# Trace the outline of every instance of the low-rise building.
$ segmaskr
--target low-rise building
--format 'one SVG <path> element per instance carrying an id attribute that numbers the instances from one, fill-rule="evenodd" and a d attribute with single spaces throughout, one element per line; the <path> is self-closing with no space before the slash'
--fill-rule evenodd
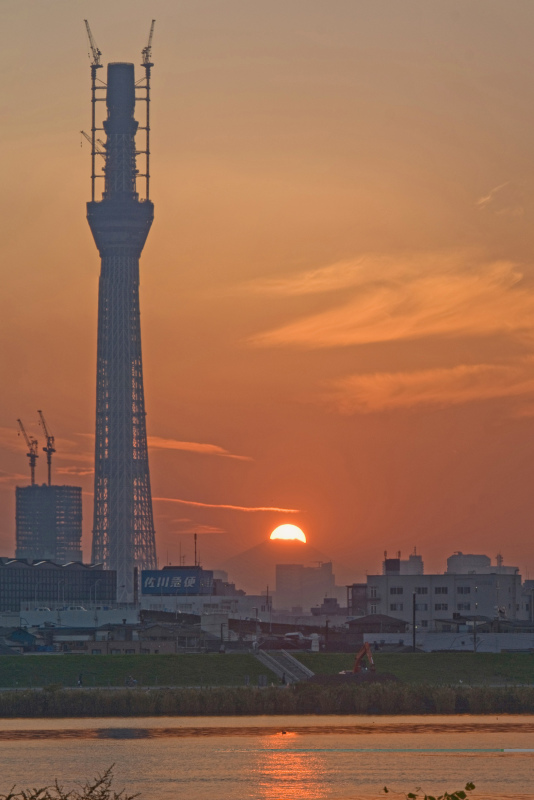
<path id="1" fill-rule="evenodd" d="M 17 611 L 42 608 L 49 608 L 50 604 L 67 605 L 90 603 L 96 601 L 110 605 L 116 602 L 116 572 L 104 569 L 101 564 L 84 564 L 80 562 L 61 564 L 49 560 L 31 561 L 24 559 L 0 558 L 0 611 Z"/>
<path id="2" fill-rule="evenodd" d="M 416 626 L 431 630 L 435 629 L 437 622 L 463 617 L 469 619 L 491 619 L 498 618 L 512 620 L 525 619 L 527 604 L 522 590 L 521 579 L 517 569 L 493 567 L 493 572 L 486 571 L 487 564 L 483 563 L 484 572 L 471 572 L 435 574 L 404 574 L 388 571 L 382 575 L 369 575 L 367 579 L 367 601 L 369 613 L 390 615 L 411 623 L 415 604 Z"/>

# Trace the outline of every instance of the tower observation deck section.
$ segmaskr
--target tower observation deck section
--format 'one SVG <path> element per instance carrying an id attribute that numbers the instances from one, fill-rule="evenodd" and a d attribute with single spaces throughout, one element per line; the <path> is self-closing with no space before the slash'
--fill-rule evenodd
<path id="1" fill-rule="evenodd" d="M 106 139 L 103 152 L 105 188 L 101 200 L 94 201 L 94 169 L 93 174 L 93 200 L 87 204 L 88 221 L 101 258 L 101 270 L 99 287 L 94 505 L 92 560 L 117 572 L 117 601 L 132 602 L 134 598 L 134 570 L 157 568 L 147 444 L 141 346 L 139 295 L 139 259 L 153 220 L 154 208 L 150 199 L 140 200 L 136 188 L 136 135 L 139 123 L 134 119 L 136 88 L 133 63 L 109 63 L 107 70 L 106 104 L 108 117 L 103 123 Z M 93 79 L 93 161 L 94 157 L 94 85 Z M 147 75 L 147 101 L 149 95 Z"/>

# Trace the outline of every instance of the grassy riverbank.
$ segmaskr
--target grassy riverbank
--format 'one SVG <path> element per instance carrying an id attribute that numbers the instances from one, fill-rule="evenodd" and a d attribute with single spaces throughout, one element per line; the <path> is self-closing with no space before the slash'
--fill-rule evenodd
<path id="1" fill-rule="evenodd" d="M 205 716 L 319 714 L 403 715 L 440 714 L 534 714 L 534 688 L 526 687 L 492 688 L 488 687 L 409 686 L 396 683 L 333 686 L 327 687 L 309 684 L 302 684 L 287 688 L 271 687 L 265 688 L 161 689 L 105 690 L 67 689 L 25 690 L 0 693 L 0 717 L 31 717 L 35 718 L 60 717 Z"/>
<path id="2" fill-rule="evenodd" d="M 138 681 L 138 686 L 244 686 L 247 675 L 252 685 L 257 685 L 259 674 L 267 675 L 269 683 L 278 679 L 251 654 L 232 654 L 128 655 L 57 655 L 13 657 L 9 656 L 0 656 L 0 688 L 43 687 L 52 684 L 59 684 L 64 687 L 75 687 L 81 674 L 84 687 L 123 687 L 129 675 Z"/>
<path id="3" fill-rule="evenodd" d="M 124 687 L 126 679 L 131 675 L 141 687 L 195 687 L 244 686 L 247 675 L 251 686 L 257 686 L 260 673 L 266 675 L 269 682 L 277 682 L 276 677 L 250 654 L 123 655 L 102 656 L 86 655 L 52 655 L 48 656 L 0 657 L 0 689 L 43 687 L 53 683 L 66 687 L 75 687 L 81 674 L 84 687 Z M 486 685 L 490 686 L 534 684 L 534 655 L 526 653 L 409 653 L 397 654 L 380 652 L 375 655 L 378 673 L 391 673 L 407 684 L 456 685 Z M 340 670 L 353 668 L 354 656 L 350 654 L 308 653 L 295 653 L 296 657 L 317 674 L 337 674 Z"/>
<path id="4" fill-rule="evenodd" d="M 534 655 L 529 653 L 471 653 L 467 652 L 455 653 L 379 653 L 373 654 L 378 672 L 391 673 L 404 682 L 412 684 L 425 683 L 435 685 L 463 684 L 472 685 L 485 685 L 534 684 Z M 354 656 L 346 653 L 297 653 L 296 657 L 317 674 L 336 674 L 345 669 L 352 669 L 354 662 Z"/>

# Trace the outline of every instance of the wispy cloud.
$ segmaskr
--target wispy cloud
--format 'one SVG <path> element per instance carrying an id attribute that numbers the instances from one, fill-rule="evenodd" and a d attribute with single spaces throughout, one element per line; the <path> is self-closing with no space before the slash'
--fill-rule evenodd
<path id="1" fill-rule="evenodd" d="M 221 447 L 216 445 L 204 443 L 188 442 L 152 436 L 148 436 L 148 445 L 150 449 L 171 450 L 176 450 L 196 453 L 202 455 L 211 455 L 233 459 L 244 461 L 253 461 L 251 457 L 233 454 Z"/>
<path id="2" fill-rule="evenodd" d="M 478 199 L 475 204 L 480 211 L 490 212 L 498 216 L 517 217 L 523 217 L 525 210 L 525 187 L 521 184 L 510 182 L 506 182 L 491 189 L 488 194 Z"/>
<path id="3" fill-rule="evenodd" d="M 10 486 L 22 483 L 23 485 L 27 482 L 29 478 L 29 474 L 12 473 L 0 472 L 0 484 L 4 484 Z"/>
<path id="4" fill-rule="evenodd" d="M 86 467 L 69 466 L 61 467 L 61 466 L 54 469 L 54 471 L 58 474 L 80 476 L 90 475 L 94 474 L 94 469 L 88 466 Z"/>
<path id="5" fill-rule="evenodd" d="M 248 282 L 240 287 L 239 293 L 286 296 L 297 296 L 331 292 L 355 286 L 367 279 L 368 267 L 372 262 L 376 268 L 380 260 L 389 265 L 389 260 L 376 256 L 372 257 L 367 256 L 356 259 L 343 261 L 326 266 L 288 276 L 269 278 L 263 278 Z"/>
<path id="6" fill-rule="evenodd" d="M 499 398 L 534 398 L 534 359 L 529 358 L 507 365 L 496 365 L 486 364 L 457 366 L 450 369 L 434 369 L 410 372 L 365 374 L 347 377 L 336 382 L 334 390 L 327 396 L 327 400 L 343 413 L 370 413 L 396 409 L 407 409 L 423 406 L 443 407 Z"/>
<path id="7" fill-rule="evenodd" d="M 12 427 L 0 427 L 0 444 L 3 448 L 13 452 L 18 451 L 22 451 L 26 445 L 22 436 L 18 431 L 16 425 Z M 31 438 L 36 434 L 28 429 L 28 434 Z"/>
<path id="8" fill-rule="evenodd" d="M 508 334 L 531 329 L 534 319 L 534 294 L 528 287 L 518 266 L 508 261 L 481 263 L 474 254 L 457 254 L 420 256 L 402 261 L 380 258 L 373 269 L 369 259 L 360 262 L 348 302 L 298 319 L 280 327 L 254 336 L 250 341 L 252 345 L 262 347 L 288 346 L 307 349 L 352 346 L 375 342 L 416 339 L 433 336 L 478 336 L 501 332 Z M 315 272 L 278 282 L 276 290 L 282 293 L 285 284 L 287 294 L 305 293 L 308 279 L 315 288 L 339 285 L 347 270 L 345 265 L 341 272 L 324 270 L 322 280 L 314 279 Z M 329 285 L 328 274 L 333 278 Z"/>
<path id="9" fill-rule="evenodd" d="M 228 510 L 252 513 L 261 512 L 277 512 L 294 514 L 301 513 L 299 509 L 292 509 L 276 507 L 252 507 L 227 504 L 214 504 L 189 500 L 175 498 L 161 497 L 153 497 L 154 502 L 166 502 L 175 503 L 197 507 Z"/>
<path id="10" fill-rule="evenodd" d="M 182 534 L 216 534 L 227 533 L 226 529 L 216 526 L 205 524 L 197 524 L 191 523 L 190 525 L 179 528 L 172 532 L 179 535 Z"/>

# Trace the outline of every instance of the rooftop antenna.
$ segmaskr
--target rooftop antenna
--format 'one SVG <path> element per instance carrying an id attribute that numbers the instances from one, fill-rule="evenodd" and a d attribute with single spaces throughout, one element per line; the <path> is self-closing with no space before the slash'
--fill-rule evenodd
<path id="1" fill-rule="evenodd" d="M 92 56 L 91 65 L 91 90 L 92 106 L 91 147 L 91 183 L 92 201 L 95 201 L 95 181 L 96 177 L 95 168 L 95 157 L 97 153 L 96 144 L 96 101 L 97 103 L 96 92 L 97 88 L 105 88 L 96 86 L 97 76 L 97 70 L 103 66 L 100 62 L 102 54 L 100 50 L 97 46 L 91 31 L 88 20 L 84 20 Z"/>
<path id="2" fill-rule="evenodd" d="M 17 420 L 19 427 L 19 435 L 22 433 L 28 448 L 27 458 L 29 458 L 31 479 L 31 486 L 35 485 L 35 470 L 36 460 L 38 457 L 38 441 L 33 437 L 29 437 L 23 425 L 22 421 L 19 419 Z"/>
<path id="3" fill-rule="evenodd" d="M 48 479 L 48 485 L 51 486 L 51 474 L 52 454 L 56 452 L 55 447 L 55 440 L 47 428 L 44 416 L 42 411 L 38 409 L 38 412 L 40 419 L 39 421 L 46 438 L 46 446 L 42 449 L 47 455 Z"/>

